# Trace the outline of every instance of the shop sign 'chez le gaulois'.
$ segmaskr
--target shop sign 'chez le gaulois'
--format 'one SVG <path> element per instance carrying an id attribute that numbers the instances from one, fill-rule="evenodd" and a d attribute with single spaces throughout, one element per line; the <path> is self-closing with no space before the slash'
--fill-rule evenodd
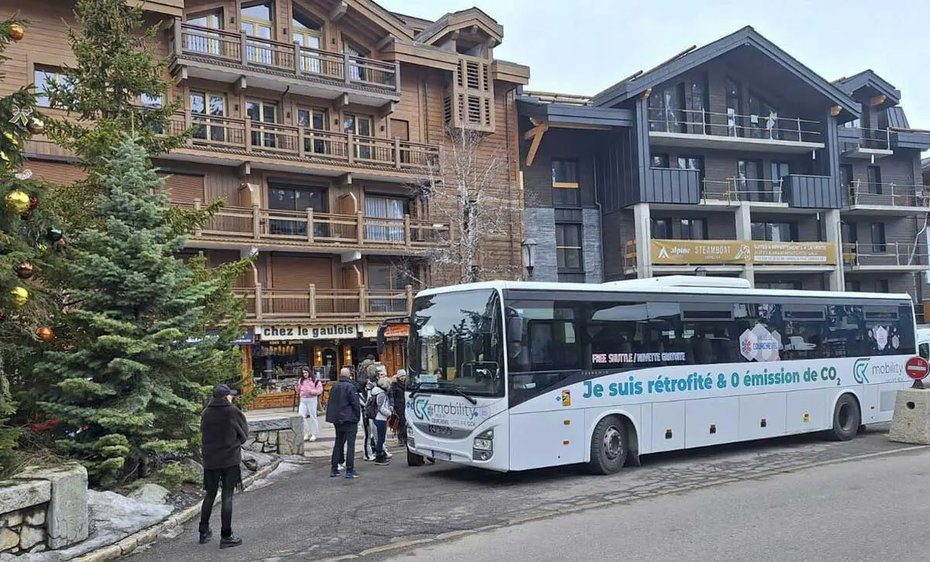
<path id="1" fill-rule="evenodd" d="M 358 338 L 357 324 L 333 324 L 331 325 L 307 326 L 300 325 L 290 326 L 266 326 L 256 327 L 256 333 L 260 335 L 261 339 L 266 341 L 271 340 L 279 341 L 292 340 L 304 340 L 350 338 Z"/>

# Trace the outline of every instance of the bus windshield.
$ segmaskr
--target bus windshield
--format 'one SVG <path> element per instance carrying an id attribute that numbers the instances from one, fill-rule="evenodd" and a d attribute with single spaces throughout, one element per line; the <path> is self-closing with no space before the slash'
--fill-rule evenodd
<path id="1" fill-rule="evenodd" d="M 410 388 L 417 388 L 419 392 L 457 393 L 485 397 L 500 397 L 504 395 L 503 372 L 503 354 L 500 298 L 494 290 L 473 290 L 447 293 L 417 298 L 414 302 L 411 319 L 410 352 L 412 367 Z"/>

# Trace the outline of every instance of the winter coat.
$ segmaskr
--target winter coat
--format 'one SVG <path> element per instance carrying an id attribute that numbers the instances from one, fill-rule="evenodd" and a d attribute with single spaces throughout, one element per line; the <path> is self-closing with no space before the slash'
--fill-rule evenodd
<path id="1" fill-rule="evenodd" d="M 392 409 L 389 396 L 381 387 L 375 386 L 371 391 L 369 399 L 371 400 L 375 400 L 378 407 L 378 411 L 375 419 L 379 421 L 384 421 L 388 419 L 392 413 Z"/>
<path id="2" fill-rule="evenodd" d="M 356 382 L 361 385 L 368 381 L 370 376 L 369 370 L 373 370 L 375 365 L 376 365 L 375 361 L 368 359 L 364 359 L 359 365 L 356 371 Z"/>
<path id="3" fill-rule="evenodd" d="M 322 382 L 309 379 L 305 379 L 301 378 L 296 386 L 296 390 L 301 398 L 304 398 L 320 396 L 323 392 L 323 387 Z"/>
<path id="4" fill-rule="evenodd" d="M 395 379 L 391 387 L 391 391 L 393 398 L 395 414 L 403 420 L 405 417 L 405 394 L 406 386 L 404 381 L 397 379 Z"/>
<path id="5" fill-rule="evenodd" d="M 341 380 L 333 386 L 330 391 L 326 414 L 326 421 L 330 423 L 337 424 L 350 422 L 353 423 L 358 423 L 361 417 L 361 407 L 356 385 L 351 382 L 346 380 Z"/>
<path id="6" fill-rule="evenodd" d="M 244 414 L 235 406 L 228 402 L 226 398 L 221 397 L 212 399 L 202 414 L 201 421 L 202 443 L 201 447 L 204 469 L 218 469 L 238 466 L 241 461 L 241 446 L 248 440 L 248 426 Z"/>

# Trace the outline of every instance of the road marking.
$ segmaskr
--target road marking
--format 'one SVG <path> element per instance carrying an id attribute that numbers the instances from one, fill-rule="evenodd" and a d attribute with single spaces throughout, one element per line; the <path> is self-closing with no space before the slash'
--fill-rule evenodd
<path id="1" fill-rule="evenodd" d="M 321 562 L 332 562 L 362 558 L 374 554 L 389 552 L 427 544 L 451 541 L 468 536 L 506 527 L 510 527 L 560 516 L 570 513 L 576 513 L 649 499 L 743 481 L 760 479 L 771 476 L 834 464 L 857 461 L 926 449 L 930 448 L 928 445 L 915 445 L 892 450 L 868 453 L 847 457 L 814 462 L 796 466 L 770 469 L 760 472 L 750 472 L 741 476 L 729 476 L 670 489 L 657 490 L 641 495 L 598 501 L 585 500 L 579 504 L 561 508 L 557 511 L 522 515 L 514 517 L 505 522 L 468 529 L 449 532 L 432 537 L 393 542 L 364 550 L 358 553 L 325 559 Z"/>

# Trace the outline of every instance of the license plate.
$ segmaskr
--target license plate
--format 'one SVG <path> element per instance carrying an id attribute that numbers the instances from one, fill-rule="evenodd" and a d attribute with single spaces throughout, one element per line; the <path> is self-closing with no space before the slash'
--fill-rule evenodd
<path id="1" fill-rule="evenodd" d="M 432 451 L 432 456 L 434 459 L 441 460 L 451 461 L 452 457 L 451 453 L 440 451 L 436 451 Z"/>

